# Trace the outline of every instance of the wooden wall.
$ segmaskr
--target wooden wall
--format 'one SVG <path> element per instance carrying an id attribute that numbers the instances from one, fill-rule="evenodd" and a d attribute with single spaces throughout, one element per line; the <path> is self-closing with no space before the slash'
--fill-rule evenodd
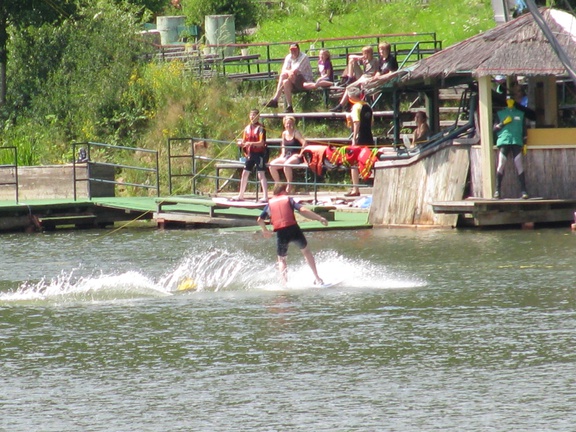
<path id="1" fill-rule="evenodd" d="M 374 225 L 394 226 L 399 225 L 421 225 L 445 227 L 455 227 L 457 220 L 457 215 L 434 214 L 429 203 L 441 201 L 454 201 L 463 199 L 469 167 L 469 146 L 450 146 L 408 165 L 395 165 L 385 166 L 381 163 L 377 163 L 374 172 L 373 199 L 369 215 L 369 222 Z"/>
<path id="2" fill-rule="evenodd" d="M 527 192 L 531 198 L 537 197 L 547 199 L 576 199 L 576 148 L 539 148 L 535 149 L 529 149 L 523 160 L 526 178 Z M 509 158 L 506 165 L 502 188 L 502 198 L 519 198 L 521 193 L 516 170 L 513 161 Z M 481 197 L 482 183 L 480 168 L 480 146 L 473 146 L 470 151 L 471 188 L 470 195 L 476 197 Z M 497 159 L 497 150 L 494 151 Z"/>

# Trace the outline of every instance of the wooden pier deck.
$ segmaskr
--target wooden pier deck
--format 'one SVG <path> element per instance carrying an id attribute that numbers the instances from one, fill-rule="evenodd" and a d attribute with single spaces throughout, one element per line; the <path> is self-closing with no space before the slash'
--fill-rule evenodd
<path id="1" fill-rule="evenodd" d="M 527 199 L 492 199 L 471 198 L 461 201 L 435 202 L 431 203 L 434 212 L 441 214 L 459 214 L 458 226 L 490 227 L 519 225 L 525 228 L 532 228 L 536 224 L 557 224 L 564 223 L 569 224 L 574 221 L 574 216 L 576 209 L 576 200 L 546 199 L 537 198 Z"/>
<path id="2" fill-rule="evenodd" d="M 59 228 L 89 229 L 110 227 L 117 223 L 127 223 L 133 221 L 156 221 L 157 228 L 230 228 L 247 227 L 258 228 L 256 219 L 262 210 L 252 208 L 230 207 L 223 205 L 215 205 L 210 197 L 187 196 L 183 197 L 136 197 L 130 198 L 120 197 L 98 198 L 78 200 L 68 199 L 40 200 L 27 200 L 26 202 L 0 201 L 0 232 L 31 232 L 50 231 Z M 331 222 L 327 228 L 313 221 L 304 221 L 300 224 L 304 230 L 329 229 L 362 229 L 371 227 L 367 221 L 367 210 L 341 208 L 329 210 Z M 322 207 L 315 210 L 323 211 Z M 165 205 L 168 200 L 171 205 Z"/>
<path id="3" fill-rule="evenodd" d="M 235 230 L 258 230 L 256 219 L 262 210 L 253 208 L 230 207 L 214 204 L 210 197 L 186 196 L 161 198 L 151 197 L 138 197 L 130 198 L 116 197 L 79 200 L 32 200 L 18 203 L 0 200 L 0 232 L 32 232 L 47 231 L 63 228 L 85 229 L 110 227 L 117 223 L 128 223 L 132 221 L 155 221 L 158 228 L 219 228 Z M 576 209 L 576 200 L 544 199 L 489 199 L 471 198 L 466 200 L 429 203 L 435 213 L 459 215 L 457 227 L 485 227 L 490 228 L 512 226 L 530 228 L 536 225 L 563 224 L 567 226 L 574 222 L 574 213 Z M 373 227 L 368 220 L 368 210 L 349 207 L 345 205 L 308 205 L 315 211 L 325 213 L 330 222 L 328 227 L 323 227 L 320 223 L 303 219 L 299 221 L 303 230 L 332 230 L 365 229 Z M 300 196 L 296 198 L 306 201 L 310 197 Z M 163 205 L 169 200 L 170 205 Z"/>

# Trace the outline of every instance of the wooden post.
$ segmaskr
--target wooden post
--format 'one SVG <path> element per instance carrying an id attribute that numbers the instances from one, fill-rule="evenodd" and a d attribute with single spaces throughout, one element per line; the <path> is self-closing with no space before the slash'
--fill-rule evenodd
<path id="1" fill-rule="evenodd" d="M 425 93 L 425 102 L 428 119 L 429 126 L 433 134 L 440 131 L 439 106 L 439 90 L 437 86 L 434 89 Z"/>
<path id="2" fill-rule="evenodd" d="M 556 86 L 556 77 L 551 76 L 549 77 L 536 77 L 531 82 L 534 86 L 534 100 L 533 105 L 537 114 L 536 125 L 542 127 L 558 127 L 558 104 Z"/>
<path id="3" fill-rule="evenodd" d="M 402 123 L 400 119 L 400 101 L 398 95 L 398 91 L 394 89 L 393 94 L 393 104 L 394 116 L 393 120 L 394 130 L 394 143 L 400 143 L 400 131 Z"/>
<path id="4" fill-rule="evenodd" d="M 495 160 L 493 148 L 494 143 L 493 140 L 492 97 L 491 92 L 491 76 L 483 76 L 478 78 L 479 96 L 479 113 L 480 131 L 481 153 L 482 192 L 482 198 L 491 198 L 495 190 Z"/>

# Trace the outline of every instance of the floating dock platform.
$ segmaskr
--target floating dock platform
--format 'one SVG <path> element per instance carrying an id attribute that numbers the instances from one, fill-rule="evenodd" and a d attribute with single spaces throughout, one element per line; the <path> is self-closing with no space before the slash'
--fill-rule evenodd
<path id="1" fill-rule="evenodd" d="M 523 199 L 492 199 L 470 198 L 462 201 L 436 202 L 431 203 L 434 212 L 445 214 L 459 214 L 457 227 L 473 226 L 478 227 L 490 227 L 519 225 L 524 228 L 532 228 L 536 224 L 569 224 L 574 221 L 574 213 L 576 209 L 576 200 L 544 199 L 539 198 Z"/>

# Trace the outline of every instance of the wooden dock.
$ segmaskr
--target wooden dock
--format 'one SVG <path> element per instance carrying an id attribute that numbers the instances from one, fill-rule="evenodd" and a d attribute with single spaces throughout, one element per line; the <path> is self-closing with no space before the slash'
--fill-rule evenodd
<path id="1" fill-rule="evenodd" d="M 111 226 L 118 222 L 123 222 L 136 219 L 149 220 L 153 217 L 153 201 L 147 198 L 103 198 L 103 204 L 97 197 L 91 200 L 87 199 L 76 200 L 67 199 L 26 200 L 17 203 L 13 201 L 0 201 L 0 232 L 15 232 L 22 231 L 26 232 L 49 231 L 59 228 L 66 227 L 79 229 L 100 228 Z"/>
<path id="2" fill-rule="evenodd" d="M 574 221 L 574 215 L 576 208 L 576 200 L 544 199 L 492 199 L 471 198 L 461 201 L 439 202 L 431 202 L 434 213 L 441 214 L 456 214 L 459 218 L 457 226 L 464 226 L 487 227 L 519 225 L 524 228 L 533 228 L 535 224 L 568 224 Z"/>
<path id="3" fill-rule="evenodd" d="M 13 232 L 34 232 L 51 231 L 57 229 L 84 229 L 112 227 L 116 223 L 129 223 L 135 221 L 155 221 L 158 228 L 234 228 L 251 227 L 259 230 L 256 220 L 262 209 L 233 207 L 215 203 L 210 197 L 189 195 L 177 197 L 135 197 L 131 198 L 119 197 L 98 198 L 78 200 L 68 199 L 40 200 L 27 200 L 26 202 L 0 201 L 0 233 Z M 367 210 L 311 206 L 313 210 L 320 212 L 324 211 L 332 213 L 328 217 L 331 221 L 328 229 L 358 229 L 371 228 L 367 221 Z M 305 220 L 301 224 L 303 230 L 327 229 L 317 222 Z"/>

